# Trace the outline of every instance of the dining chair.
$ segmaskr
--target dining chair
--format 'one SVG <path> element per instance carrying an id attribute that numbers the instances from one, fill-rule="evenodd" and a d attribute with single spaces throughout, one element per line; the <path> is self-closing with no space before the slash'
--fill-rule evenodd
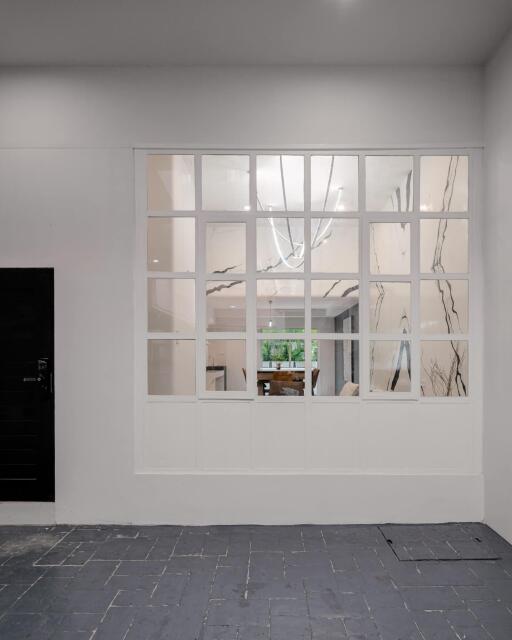
<path id="1" fill-rule="evenodd" d="M 319 368 L 314 368 L 312 371 L 312 391 L 314 395 L 314 390 L 316 386 L 320 371 Z"/>

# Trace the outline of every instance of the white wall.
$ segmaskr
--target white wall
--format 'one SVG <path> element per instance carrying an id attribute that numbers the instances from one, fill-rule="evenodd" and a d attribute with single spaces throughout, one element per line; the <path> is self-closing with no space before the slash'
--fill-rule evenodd
<path id="1" fill-rule="evenodd" d="M 182 144 L 223 146 L 298 145 L 400 146 L 404 145 L 477 146 L 482 145 L 482 113 L 481 72 L 474 68 L 424 68 L 400 69 L 356 67 L 341 70 L 334 68 L 267 67 L 261 68 L 203 69 L 199 68 L 84 70 L 68 69 L 49 71 L 38 69 L 22 71 L 1 70 L 0 145 L 10 147 L 126 147 L 132 144 L 160 143 L 178 146 Z"/>
<path id="2" fill-rule="evenodd" d="M 484 234 L 485 268 L 485 384 L 484 388 L 485 402 L 484 418 L 485 432 L 484 456 L 486 521 L 507 539 L 512 541 L 512 510 L 510 492 L 512 485 L 512 431 L 510 413 L 510 366 L 512 359 L 512 264 L 510 259 L 512 231 L 512 201 L 510 196 L 512 172 L 512 34 L 486 69 L 485 89 L 486 197 Z"/>
<path id="3" fill-rule="evenodd" d="M 55 515 L 59 522 L 345 522 L 479 520 L 484 513 L 481 468 L 481 396 L 477 384 L 466 403 L 363 403 L 274 406 L 239 402 L 212 402 L 176 404 L 173 424 L 167 422 L 159 402 L 149 404 L 147 421 L 134 424 L 134 319 L 133 284 L 135 229 L 132 144 L 245 146 L 272 145 L 432 146 L 482 146 L 481 75 L 477 69 L 350 69 L 112 69 L 3 71 L 0 77 L 0 266 L 54 266 L 56 270 L 56 420 L 57 493 Z M 15 517 L 0 504 L 0 521 Z"/>

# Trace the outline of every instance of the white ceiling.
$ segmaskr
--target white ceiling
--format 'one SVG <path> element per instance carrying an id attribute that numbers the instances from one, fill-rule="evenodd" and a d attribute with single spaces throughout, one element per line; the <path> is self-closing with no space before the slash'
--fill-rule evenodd
<path id="1" fill-rule="evenodd" d="M 512 0 L 0 0 L 0 65 L 64 65 L 273 64 L 478 64 L 487 60 L 510 27 L 512 19 Z"/>

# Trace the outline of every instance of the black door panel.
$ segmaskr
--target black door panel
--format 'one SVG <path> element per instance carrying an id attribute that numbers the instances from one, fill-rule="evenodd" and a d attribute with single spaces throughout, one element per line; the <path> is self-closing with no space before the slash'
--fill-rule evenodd
<path id="1" fill-rule="evenodd" d="M 0 269 L 0 501 L 18 500 L 23 501 L 54 501 L 54 409 L 53 376 L 54 348 L 53 269 Z"/>

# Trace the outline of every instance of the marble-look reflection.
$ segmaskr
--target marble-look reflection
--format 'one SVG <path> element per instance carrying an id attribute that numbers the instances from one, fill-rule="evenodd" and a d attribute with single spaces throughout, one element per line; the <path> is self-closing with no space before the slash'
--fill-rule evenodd
<path id="1" fill-rule="evenodd" d="M 467 341 L 451 341 L 422 341 L 421 371 L 421 393 L 425 396 L 442 396 L 446 397 L 457 396 L 468 396 L 468 384 L 467 380 L 468 372 Z"/>
<path id="2" fill-rule="evenodd" d="M 409 340 L 398 340 L 394 341 L 388 340 L 370 342 L 370 389 L 374 392 L 411 392 L 411 349 Z"/>
<path id="3" fill-rule="evenodd" d="M 438 333 L 461 334 L 467 332 L 468 296 L 468 285 L 467 280 L 424 280 L 421 284 L 421 328 L 423 333 Z"/>
<path id="4" fill-rule="evenodd" d="M 450 156 L 443 192 L 441 211 L 447 212 L 451 211 L 454 192 L 459 170 L 459 165 L 461 160 L 460 156 Z"/>
<path id="5" fill-rule="evenodd" d="M 370 285 L 370 331 L 374 333 L 411 333 L 410 310 L 410 284 L 397 282 L 390 283 L 386 282 L 372 282 Z"/>
<path id="6" fill-rule="evenodd" d="M 370 271 L 373 274 L 405 275 L 410 273 L 410 223 L 386 223 L 370 223 L 369 233 Z"/>

